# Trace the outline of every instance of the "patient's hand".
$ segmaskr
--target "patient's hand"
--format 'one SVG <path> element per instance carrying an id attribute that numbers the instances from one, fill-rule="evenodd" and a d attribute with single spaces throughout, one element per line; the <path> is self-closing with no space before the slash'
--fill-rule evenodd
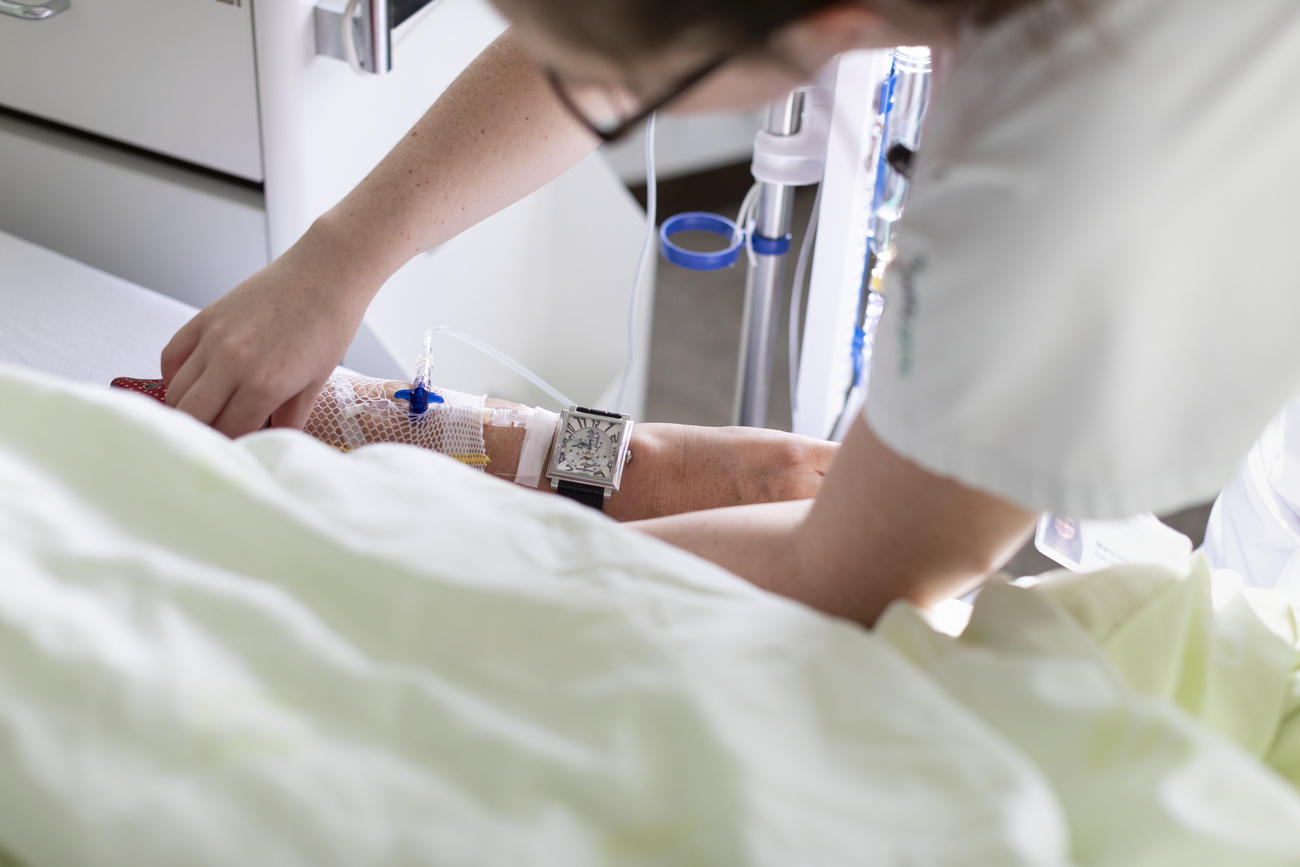
<path id="1" fill-rule="evenodd" d="M 642 423 L 635 425 L 631 443 L 633 458 L 624 471 L 621 489 L 608 500 L 606 512 L 619 520 L 634 520 L 733 505 L 813 498 L 838 448 L 836 444 L 778 431 L 740 427 L 717 428 L 670 424 Z"/>

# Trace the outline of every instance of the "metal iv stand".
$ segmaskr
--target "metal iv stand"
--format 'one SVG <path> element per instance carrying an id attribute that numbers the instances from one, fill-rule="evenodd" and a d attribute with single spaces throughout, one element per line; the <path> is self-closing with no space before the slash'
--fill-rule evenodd
<path id="1" fill-rule="evenodd" d="M 766 424 L 769 401 L 778 304 L 783 294 L 783 257 L 790 249 L 793 200 L 796 187 L 819 183 L 825 170 L 827 141 L 833 104 L 835 68 L 831 64 L 817 81 L 770 105 L 766 127 L 756 134 L 752 165 L 755 182 L 742 209 L 742 221 L 753 202 L 752 229 L 715 214 L 691 211 L 668 218 L 660 228 L 660 251 L 670 262 L 693 270 L 708 271 L 728 267 L 737 261 L 742 245 L 750 258 L 743 318 L 733 418 L 735 424 L 760 427 Z M 672 241 L 674 234 L 700 230 L 727 238 L 727 248 L 706 253 L 687 250 Z"/>
<path id="2" fill-rule="evenodd" d="M 736 425 L 763 427 L 766 423 L 771 386 L 773 351 L 778 321 L 777 309 L 783 283 L 784 257 L 790 246 L 792 214 L 795 185 L 760 180 L 752 242 L 755 258 L 747 276 L 733 420 Z M 772 104 L 765 130 L 769 135 L 787 137 L 799 134 L 803 124 L 804 92 L 796 91 L 784 100 Z"/>

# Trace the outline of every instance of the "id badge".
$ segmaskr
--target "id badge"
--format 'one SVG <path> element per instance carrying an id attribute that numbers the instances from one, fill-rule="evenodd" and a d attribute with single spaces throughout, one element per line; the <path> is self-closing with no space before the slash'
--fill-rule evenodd
<path id="1" fill-rule="evenodd" d="M 1154 563 L 1185 570 L 1193 548 L 1190 538 L 1164 524 L 1152 514 L 1144 514 L 1120 521 L 1082 520 L 1045 512 L 1039 521 L 1035 538 L 1035 547 L 1050 559 L 1075 572 L 1088 572 L 1131 563 Z"/>

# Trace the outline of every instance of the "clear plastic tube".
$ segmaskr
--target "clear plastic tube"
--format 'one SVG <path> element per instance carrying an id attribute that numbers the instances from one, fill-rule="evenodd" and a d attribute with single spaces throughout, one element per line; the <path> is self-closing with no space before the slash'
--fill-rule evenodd
<path id="1" fill-rule="evenodd" d="M 636 317 L 640 293 L 650 259 L 650 252 L 654 245 L 657 223 L 657 183 L 654 148 L 655 140 L 656 116 L 652 113 L 647 120 L 644 132 L 647 194 L 647 225 L 633 281 L 627 320 L 627 354 L 616 397 L 616 403 L 619 411 L 626 411 L 625 398 L 627 388 L 636 360 Z"/>
<path id="2" fill-rule="evenodd" d="M 873 205 L 871 232 L 872 251 L 883 260 L 892 257 L 895 227 L 902 215 L 910 184 L 909 179 L 890 165 L 890 151 L 900 146 L 914 153 L 920 148 L 924 118 L 929 101 L 931 77 L 931 58 L 929 49 L 922 47 L 900 47 L 895 50 L 889 86 L 883 139 L 881 143 L 876 196 Z"/>
<path id="3" fill-rule="evenodd" d="M 734 223 L 736 229 L 733 238 L 733 243 L 743 237 L 745 241 L 746 257 L 751 268 L 757 264 L 756 257 L 752 244 L 753 235 L 751 223 L 751 215 L 762 187 L 756 182 L 749 190 L 743 200 Z"/>
<path id="4" fill-rule="evenodd" d="M 799 363 L 801 327 L 802 299 L 806 271 L 814 239 L 818 229 L 822 188 L 819 184 L 814 200 L 811 213 L 805 230 L 795 268 L 791 289 L 788 328 L 788 358 L 790 404 L 792 417 L 795 411 L 797 402 L 797 384 Z"/>
<path id="5" fill-rule="evenodd" d="M 874 353 L 874 343 L 885 303 L 884 295 L 871 291 L 868 295 L 861 331 L 862 347 L 858 362 L 860 366 L 854 384 L 846 398 L 844 406 L 831 434 L 831 440 L 841 443 L 865 403 L 870 385 L 870 370 Z"/>
<path id="6" fill-rule="evenodd" d="M 433 330 L 426 331 L 422 348 L 417 358 L 415 376 L 413 383 L 414 387 L 432 390 L 432 379 L 433 357 L 432 348 Z"/>
<path id="7" fill-rule="evenodd" d="M 568 397 L 525 366 L 504 353 L 470 335 L 451 326 L 439 326 L 428 331 L 430 335 L 441 334 L 455 339 L 494 359 L 523 377 L 535 386 L 553 398 L 563 408 L 567 408 L 575 404 Z"/>

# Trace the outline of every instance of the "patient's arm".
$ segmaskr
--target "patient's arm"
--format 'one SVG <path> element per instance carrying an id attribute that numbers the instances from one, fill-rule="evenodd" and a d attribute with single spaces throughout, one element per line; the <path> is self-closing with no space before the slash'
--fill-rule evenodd
<path id="1" fill-rule="evenodd" d="M 799 500 L 815 495 L 838 447 L 834 444 L 778 431 L 739 427 L 716 428 L 673 424 L 642 423 L 634 426 L 631 444 L 634 458 L 624 471 L 621 488 L 607 501 L 606 512 L 619 520 L 635 520 L 729 506 Z"/>
<path id="2" fill-rule="evenodd" d="M 618 520 L 635 520 L 726 506 L 800 499 L 814 495 L 836 449 L 834 444 L 781 432 L 746 428 L 715 428 L 668 424 L 639 423 L 634 426 L 630 443 L 632 458 L 624 470 L 621 486 L 606 502 L 605 513 Z M 375 443 L 404 443 L 447 450 L 430 430 L 440 409 L 435 405 L 425 421 L 410 421 L 407 402 L 393 398 L 396 392 L 410 385 L 338 372 L 320 394 L 303 429 L 313 437 L 344 450 Z M 514 481 L 525 436 L 525 427 L 486 424 L 482 429 L 487 473 Z M 513 402 L 487 398 L 488 409 L 527 409 Z M 458 456 L 469 463 L 482 465 L 482 453 Z M 536 488 L 550 492 L 549 481 L 543 477 Z"/>

